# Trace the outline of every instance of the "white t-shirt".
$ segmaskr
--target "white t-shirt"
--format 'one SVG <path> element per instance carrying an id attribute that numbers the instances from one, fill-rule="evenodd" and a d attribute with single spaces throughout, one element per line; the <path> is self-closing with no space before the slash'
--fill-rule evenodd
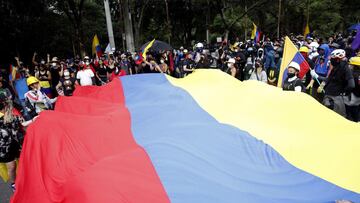
<path id="1" fill-rule="evenodd" d="M 80 80 L 80 85 L 82 86 L 86 86 L 93 85 L 92 81 L 92 77 L 94 77 L 94 73 L 90 70 L 92 69 L 86 69 L 78 71 L 77 76 L 76 78 Z"/>

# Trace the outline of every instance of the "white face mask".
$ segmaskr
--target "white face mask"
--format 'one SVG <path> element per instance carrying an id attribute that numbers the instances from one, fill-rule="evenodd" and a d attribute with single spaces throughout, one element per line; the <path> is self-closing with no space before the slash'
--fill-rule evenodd
<path id="1" fill-rule="evenodd" d="M 69 77 L 70 75 L 71 74 L 67 71 L 64 72 L 64 77 Z"/>
<path id="2" fill-rule="evenodd" d="M 164 60 L 160 60 L 160 63 L 164 63 Z"/>
<path id="3" fill-rule="evenodd" d="M 86 66 L 87 65 L 91 64 L 89 62 L 85 62 Z"/>
<path id="4" fill-rule="evenodd" d="M 52 63 L 52 66 L 56 66 L 56 63 Z"/>
<path id="5" fill-rule="evenodd" d="M 230 68 L 233 66 L 231 65 L 233 64 L 229 63 L 226 65 Z"/>

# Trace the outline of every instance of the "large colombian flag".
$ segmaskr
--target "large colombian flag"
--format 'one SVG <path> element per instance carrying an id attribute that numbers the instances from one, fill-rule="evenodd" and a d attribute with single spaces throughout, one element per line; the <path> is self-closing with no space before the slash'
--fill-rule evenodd
<path id="1" fill-rule="evenodd" d="M 360 203 L 360 126 L 345 119 L 322 106 L 309 96 L 302 93 L 289 92 L 254 81 L 241 82 L 218 70 L 198 70 L 184 79 L 176 79 L 160 74 L 146 74 L 122 77 L 105 86 L 99 87 L 78 87 L 74 97 L 60 97 L 54 111 L 46 111 L 29 127 L 20 161 L 16 192 L 11 201 L 15 203 L 29 202 L 44 203 L 63 202 L 85 202 L 89 203 L 110 202 L 194 202 L 217 203 L 221 202 L 268 203 L 326 203 L 341 199 L 345 199 Z"/>

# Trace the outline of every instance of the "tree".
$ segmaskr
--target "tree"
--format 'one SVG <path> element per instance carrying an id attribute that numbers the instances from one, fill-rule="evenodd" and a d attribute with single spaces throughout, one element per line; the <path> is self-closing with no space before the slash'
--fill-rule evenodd
<path id="1" fill-rule="evenodd" d="M 85 52 L 85 50 L 83 40 L 83 28 L 82 23 L 83 11 L 85 0 L 66 0 L 62 1 L 53 1 L 53 6 L 60 12 L 64 12 L 73 26 L 75 33 L 75 42 L 77 49 L 82 56 L 84 56 Z"/>

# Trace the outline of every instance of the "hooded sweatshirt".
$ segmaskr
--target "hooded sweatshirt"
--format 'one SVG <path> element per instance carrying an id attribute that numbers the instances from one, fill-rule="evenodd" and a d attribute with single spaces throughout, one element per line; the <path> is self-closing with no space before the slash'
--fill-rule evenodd
<path id="1" fill-rule="evenodd" d="M 315 63 L 315 72 L 321 76 L 326 77 L 327 74 L 329 69 L 329 63 L 330 49 L 328 45 L 327 44 L 323 44 L 318 48 L 324 50 L 324 54 L 323 57 L 321 56 L 318 57 Z M 321 60 L 322 57 L 325 60 Z"/>

